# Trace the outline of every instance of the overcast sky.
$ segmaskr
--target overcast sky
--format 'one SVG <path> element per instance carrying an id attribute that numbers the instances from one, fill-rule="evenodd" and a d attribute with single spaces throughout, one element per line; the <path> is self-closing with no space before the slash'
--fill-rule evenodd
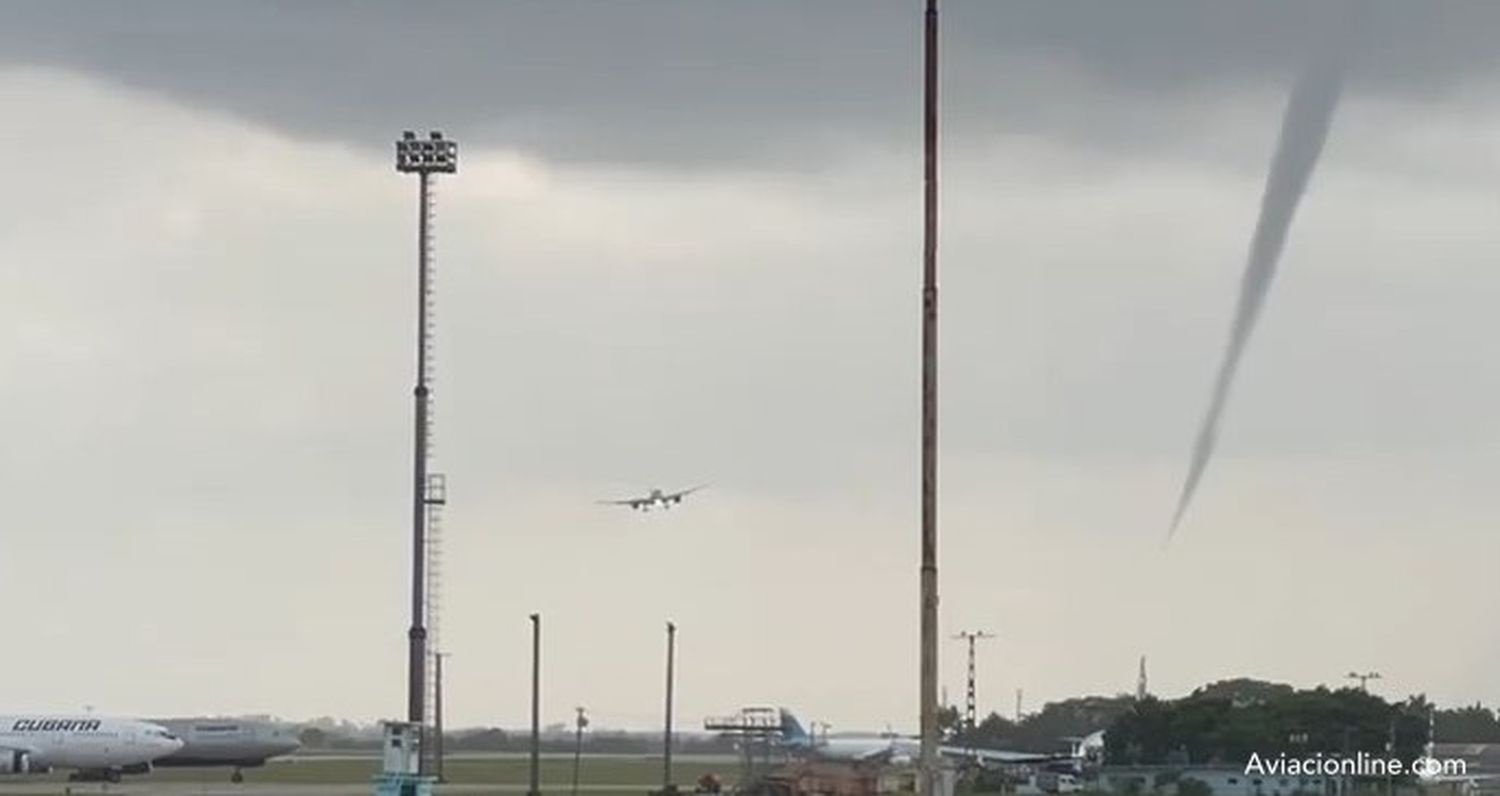
<path id="1" fill-rule="evenodd" d="M 375 719 L 404 713 L 416 184 L 393 170 L 392 142 L 403 129 L 440 128 L 460 141 L 460 173 L 438 183 L 435 468 L 449 475 L 441 624 L 452 723 L 525 724 L 530 611 L 545 614 L 545 722 L 589 705 L 599 725 L 653 727 L 659 720 L 665 619 L 679 623 L 679 725 L 750 704 L 784 704 L 843 729 L 917 725 L 920 16 L 917 2 L 683 2 L 377 3 L 7 3 L 0 12 L 0 142 L 9 155 L 0 209 L 0 493 L 6 509 L 0 602 L 11 609 L 0 708 L 149 714 L 248 712 Z M 1500 701 L 1497 515 L 1500 257 L 1500 4 L 1372 2 L 1328 143 L 1240 377 L 1214 463 L 1173 546 L 1161 542 L 1226 330 L 1286 91 L 1320 41 L 1321 7 L 1299 2 L 945 2 L 943 20 L 941 611 L 943 630 L 990 629 L 980 664 L 981 708 L 1133 689 L 1138 656 L 1149 655 L 1153 691 L 1174 696 L 1212 679 L 1246 674 L 1309 686 L 1375 668 L 1383 696 L 1424 692 L 1442 704 Z M 638 516 L 593 501 L 703 482 L 712 486 L 673 512 Z M 943 645 L 943 684 L 961 700 L 962 646 Z"/>

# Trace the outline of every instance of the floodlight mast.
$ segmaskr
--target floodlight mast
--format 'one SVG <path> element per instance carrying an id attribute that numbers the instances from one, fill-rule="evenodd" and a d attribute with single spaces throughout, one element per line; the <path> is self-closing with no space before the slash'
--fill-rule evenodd
<path id="1" fill-rule="evenodd" d="M 430 299 L 431 251 L 429 232 L 431 214 L 430 175 L 456 173 L 458 145 L 434 130 L 426 139 L 419 139 L 414 132 L 405 131 L 396 143 L 396 170 L 402 174 L 415 173 L 419 180 L 418 213 L 418 336 L 416 384 L 415 388 L 413 501 L 412 524 L 412 621 L 409 632 L 408 722 L 421 727 L 425 720 L 425 680 L 427 660 L 426 593 L 426 529 L 427 509 L 433 498 L 428 494 L 429 390 L 428 380 L 430 321 L 428 313 Z M 426 754 L 421 756 L 425 768 Z"/>

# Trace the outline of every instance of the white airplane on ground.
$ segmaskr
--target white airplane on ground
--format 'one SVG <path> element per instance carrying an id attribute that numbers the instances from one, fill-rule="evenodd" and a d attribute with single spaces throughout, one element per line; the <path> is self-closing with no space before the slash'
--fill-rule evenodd
<path id="1" fill-rule="evenodd" d="M 1445 744 L 1442 753 L 1450 756 L 1445 759 L 1438 759 L 1439 751 L 1435 742 L 1435 713 L 1429 713 L 1428 739 L 1424 747 L 1424 758 L 1416 763 L 1418 781 L 1424 786 L 1446 785 L 1458 792 L 1468 794 L 1476 793 L 1500 778 L 1500 773 L 1489 772 L 1469 774 L 1466 757 L 1480 753 L 1478 749 L 1471 750 L 1457 744 Z M 1469 755 L 1454 753 L 1459 751 L 1469 752 Z"/>
<path id="2" fill-rule="evenodd" d="M 665 493 L 659 489 L 652 489 L 647 496 L 617 500 L 600 500 L 599 504 L 628 506 L 634 510 L 648 511 L 654 506 L 659 505 L 665 509 L 669 509 L 673 504 L 680 504 L 685 496 L 705 488 L 704 484 L 692 488 L 673 493 Z"/>
<path id="3" fill-rule="evenodd" d="M 76 769 L 81 773 L 118 782 L 121 772 L 145 772 L 153 761 L 183 747 L 184 742 L 159 725 L 137 720 L 91 716 L 28 715 L 0 715 L 0 774 L 17 774 L 56 768 Z"/>
<path id="4" fill-rule="evenodd" d="M 239 719 L 185 718 L 156 720 L 160 724 L 186 744 L 178 751 L 153 761 L 153 767 L 229 767 L 233 769 L 229 781 L 238 783 L 244 780 L 242 769 L 263 766 L 269 759 L 295 752 L 301 745 L 294 729 L 270 722 Z"/>
<path id="5" fill-rule="evenodd" d="M 809 735 L 791 712 L 781 708 L 781 734 L 784 746 L 794 755 L 826 760 L 865 761 L 901 764 L 915 761 L 920 755 L 919 739 L 891 734 L 863 736 L 841 736 L 818 738 Z M 941 756 L 954 759 L 976 759 L 985 765 L 1038 765 L 1050 763 L 1078 762 L 1088 757 L 1103 745 L 1103 731 L 1075 741 L 1072 753 L 1051 754 L 942 745 L 938 751 Z"/>

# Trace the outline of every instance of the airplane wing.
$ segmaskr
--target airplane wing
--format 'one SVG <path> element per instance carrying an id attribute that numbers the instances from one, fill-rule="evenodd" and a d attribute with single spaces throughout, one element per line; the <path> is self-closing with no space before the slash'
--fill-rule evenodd
<path id="1" fill-rule="evenodd" d="M 638 508 L 648 501 L 638 498 L 631 499 L 611 500 L 599 500 L 595 503 L 602 505 L 611 505 L 628 506 L 632 508 Z"/>
<path id="2" fill-rule="evenodd" d="M 677 492 L 662 496 L 665 501 L 679 502 L 684 497 L 707 487 L 707 485 L 703 484 Z"/>
<path id="3" fill-rule="evenodd" d="M 1500 773 L 1486 772 L 1485 773 L 1463 774 L 1441 774 L 1429 775 L 1417 774 L 1417 780 L 1424 783 L 1441 784 L 1487 781 L 1500 778 Z"/>
<path id="4" fill-rule="evenodd" d="M 896 756 L 894 748 L 888 747 L 870 749 L 869 751 L 856 756 L 855 759 L 862 762 L 867 762 L 882 761 L 889 762 Z"/>

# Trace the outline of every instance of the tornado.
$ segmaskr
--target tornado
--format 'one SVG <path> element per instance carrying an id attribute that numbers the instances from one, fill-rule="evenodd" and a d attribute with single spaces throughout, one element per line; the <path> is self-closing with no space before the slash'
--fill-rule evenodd
<path id="1" fill-rule="evenodd" d="M 1210 401 L 1192 449 L 1190 464 L 1166 538 L 1170 543 L 1194 495 L 1213 454 L 1220 424 L 1239 364 L 1272 285 L 1293 218 L 1321 154 L 1341 92 L 1346 47 L 1336 40 L 1330 50 L 1315 57 L 1293 86 L 1285 109 L 1279 138 L 1270 167 L 1240 287 L 1239 296 L 1226 348 L 1214 381 Z"/>

